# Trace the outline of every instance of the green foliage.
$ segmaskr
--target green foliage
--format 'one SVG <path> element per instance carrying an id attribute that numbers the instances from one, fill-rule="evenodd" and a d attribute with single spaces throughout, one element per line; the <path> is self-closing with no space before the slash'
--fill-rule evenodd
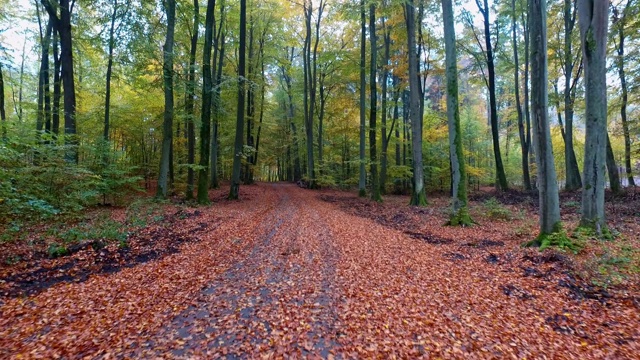
<path id="1" fill-rule="evenodd" d="M 67 255 L 69 251 L 68 250 L 64 245 L 60 245 L 55 243 L 51 243 L 47 251 L 49 257 L 51 258 L 55 258 Z"/>
<path id="2" fill-rule="evenodd" d="M 513 217 L 512 212 L 502 204 L 495 198 L 492 197 L 484 202 L 483 205 L 485 212 L 486 216 L 491 219 L 500 220 L 511 220 Z"/>

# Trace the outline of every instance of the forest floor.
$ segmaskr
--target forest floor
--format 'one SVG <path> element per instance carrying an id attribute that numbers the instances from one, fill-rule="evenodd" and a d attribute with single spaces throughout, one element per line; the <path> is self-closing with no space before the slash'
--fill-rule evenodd
<path id="1" fill-rule="evenodd" d="M 290 184 L 259 184 L 241 187 L 241 201 L 226 201 L 226 189 L 212 191 L 213 206 L 192 208 L 181 204 L 164 204 L 145 214 L 154 221 L 132 225 L 120 242 L 104 244 L 94 241 L 59 254 L 46 239 L 70 232 L 33 228 L 30 233 L 42 235 L 0 244 L 0 358 L 299 358 L 593 358 L 638 359 L 640 344 L 640 194 L 632 193 L 607 203 L 608 220 L 618 237 L 611 241 L 576 238 L 585 248 L 579 253 L 521 248 L 521 244 L 537 235 L 536 195 L 513 192 L 502 194 L 482 190 L 472 196 L 471 213 L 478 224 L 467 228 L 446 227 L 448 197 L 432 195 L 426 208 L 409 207 L 405 196 L 387 196 L 381 205 L 345 192 L 304 190 Z M 575 228 L 580 199 L 577 194 L 563 194 L 563 218 L 567 229 Z M 105 207 L 88 214 L 88 218 L 108 215 L 114 223 L 131 219 L 131 210 Z"/>

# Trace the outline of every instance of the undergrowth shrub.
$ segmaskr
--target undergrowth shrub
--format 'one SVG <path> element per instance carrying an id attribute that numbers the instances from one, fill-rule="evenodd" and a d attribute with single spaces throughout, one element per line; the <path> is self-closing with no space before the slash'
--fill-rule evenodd
<path id="1" fill-rule="evenodd" d="M 484 202 L 483 205 L 486 216 L 491 219 L 502 220 L 511 220 L 513 216 L 510 210 L 502 204 L 495 198 L 492 197 Z"/>

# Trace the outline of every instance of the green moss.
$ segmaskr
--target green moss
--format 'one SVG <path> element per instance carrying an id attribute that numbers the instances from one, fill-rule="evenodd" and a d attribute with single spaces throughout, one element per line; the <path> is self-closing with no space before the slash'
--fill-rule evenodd
<path id="1" fill-rule="evenodd" d="M 525 247 L 539 247 L 540 252 L 551 247 L 557 248 L 561 250 L 573 252 L 575 254 L 579 253 L 584 247 L 584 243 L 579 240 L 570 238 L 562 228 L 561 223 L 558 222 L 554 227 L 554 232 L 550 233 L 542 233 L 532 240 L 524 244 Z"/>
<path id="2" fill-rule="evenodd" d="M 428 203 L 426 199 L 426 194 L 424 189 L 418 193 L 412 192 L 412 196 L 409 205 L 415 206 L 419 206 L 423 207 L 428 205 Z"/>
<path id="3" fill-rule="evenodd" d="M 460 226 L 464 227 L 473 225 L 475 223 L 469 214 L 468 209 L 465 205 L 459 209 L 456 213 L 452 214 L 447 225 L 452 226 Z"/>
<path id="4" fill-rule="evenodd" d="M 366 190 L 364 188 L 360 188 L 362 189 L 359 189 L 358 196 L 361 197 L 366 197 Z"/>

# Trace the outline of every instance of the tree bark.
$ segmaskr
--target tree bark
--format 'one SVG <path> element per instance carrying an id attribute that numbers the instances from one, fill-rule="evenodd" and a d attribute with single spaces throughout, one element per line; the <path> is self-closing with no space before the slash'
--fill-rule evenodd
<path id="1" fill-rule="evenodd" d="M 617 57 L 616 61 L 621 89 L 621 101 L 620 110 L 623 132 L 625 153 L 624 157 L 625 165 L 625 170 L 627 177 L 629 186 L 636 186 L 633 174 L 631 159 L 631 144 L 629 124 L 627 117 L 628 89 L 624 65 L 626 60 L 625 53 L 625 38 L 626 40 L 625 27 L 628 14 L 627 12 L 632 0 L 628 0 L 625 7 L 620 15 L 617 8 L 613 7 L 614 20 L 616 26 L 618 42 L 616 47 Z"/>
<path id="2" fill-rule="evenodd" d="M 213 55 L 213 63 L 211 75 L 216 74 L 213 80 L 213 93 L 212 98 L 213 110 L 212 117 L 213 115 L 210 153 L 210 188 L 219 188 L 218 168 L 219 146 L 219 121 L 221 104 L 220 97 L 221 90 L 220 87 L 222 80 L 222 72 L 224 64 L 226 32 L 223 27 L 226 22 L 225 0 L 221 0 L 219 4 L 220 10 L 220 23 L 218 29 L 213 37 L 214 44 Z M 212 28 L 215 32 L 215 18 L 214 16 Z"/>
<path id="3" fill-rule="evenodd" d="M 382 202 L 380 191 L 379 178 L 378 170 L 376 126 L 377 120 L 377 83 L 376 79 L 377 67 L 377 53 L 376 18 L 375 12 L 376 10 L 375 4 L 372 2 L 369 9 L 369 34 L 371 50 L 370 55 L 370 106 L 369 129 L 370 155 L 370 166 L 372 190 L 371 191 L 371 199 L 375 201 Z"/>
<path id="4" fill-rule="evenodd" d="M 447 88 L 447 111 L 451 172 L 452 194 L 452 211 L 450 217 L 449 223 L 454 226 L 459 225 L 466 226 L 472 224 L 468 209 L 466 171 L 465 167 L 460 120 L 458 94 L 458 84 L 457 55 L 452 0 L 442 0 L 442 4 L 444 28 L 444 36 L 446 57 L 445 61 Z"/>
<path id="5" fill-rule="evenodd" d="M 518 119 L 518 129 L 521 148 L 521 157 L 523 176 L 523 181 L 524 189 L 528 191 L 532 190 L 531 180 L 529 168 L 529 145 L 527 141 L 525 129 L 525 123 L 520 96 L 520 72 L 517 41 L 517 29 L 515 0 L 511 0 L 512 10 L 512 42 L 514 58 L 514 82 L 515 96 Z"/>
<path id="6" fill-rule="evenodd" d="M 410 205 L 421 206 L 426 206 L 426 192 L 424 186 L 424 174 L 422 158 L 422 122 L 420 110 L 421 106 L 420 78 L 418 72 L 418 58 L 416 55 L 416 41 L 415 4 L 414 0 L 411 0 L 404 4 L 404 14 L 407 31 L 409 69 L 410 101 L 410 110 L 412 143 L 413 187 Z"/>
<path id="7" fill-rule="evenodd" d="M 2 64 L 0 64 L 0 127 L 1 125 L 0 134 L 1 138 L 4 143 L 8 140 L 7 129 L 7 122 L 5 108 L 4 83 L 2 69 Z"/>
<path id="8" fill-rule="evenodd" d="M 620 177 L 618 171 L 618 167 L 616 163 L 610 140 L 608 133 L 607 132 L 606 139 L 606 165 L 608 173 L 610 188 L 612 193 L 617 194 L 621 193 L 621 188 Z"/>
<path id="9" fill-rule="evenodd" d="M 366 121 L 366 117 L 365 113 L 366 109 L 366 95 L 365 91 L 366 81 L 366 21 L 365 0 L 360 0 L 360 7 L 361 32 L 360 45 L 360 63 L 359 102 L 360 125 L 359 136 L 360 140 L 359 145 L 359 196 L 364 197 L 366 194 L 366 181 L 365 158 L 366 139 L 365 135 Z"/>
<path id="10" fill-rule="evenodd" d="M 60 49 L 61 75 L 64 91 L 64 110 L 65 142 L 69 146 L 65 156 L 67 161 L 78 163 L 78 144 L 76 122 L 76 101 L 73 58 L 71 12 L 69 0 L 60 0 L 59 4 L 60 12 L 59 18 L 54 7 L 48 0 L 40 0 L 48 13 L 53 25 L 60 37 Z"/>
<path id="11" fill-rule="evenodd" d="M 532 77 L 531 96 L 532 122 L 534 130 L 534 144 L 537 156 L 536 161 L 538 170 L 539 213 L 540 236 L 558 232 L 561 228 L 558 187 L 554 161 L 548 115 L 548 71 L 547 66 L 548 62 L 547 49 L 547 13 L 546 0 L 529 0 L 531 54 L 530 52 Z"/>
<path id="12" fill-rule="evenodd" d="M 584 180 L 582 196 L 581 217 L 581 226 L 591 227 L 601 236 L 606 229 L 604 205 L 605 165 L 606 139 L 607 109 L 606 86 L 606 48 L 608 21 L 608 0 L 578 0 L 579 25 L 581 38 L 581 48 L 584 60 L 585 78 L 585 118 L 586 128 L 584 162 Z"/>
<path id="13" fill-rule="evenodd" d="M 387 27 L 383 17 L 383 23 L 384 43 L 383 47 L 384 51 L 384 57 L 382 63 L 382 79 L 381 98 L 382 102 L 381 107 L 381 132 L 382 144 L 381 159 L 380 182 L 380 191 L 382 194 L 386 194 L 387 171 L 388 165 L 388 147 L 392 132 L 393 132 L 393 124 L 387 135 L 388 101 L 388 88 L 389 70 L 388 66 L 390 55 L 390 47 L 391 43 L 390 28 Z"/>
<path id="14" fill-rule="evenodd" d="M 53 93 L 52 116 L 52 121 L 51 130 L 54 135 L 59 135 L 60 117 L 60 104 L 62 96 L 61 85 L 62 87 L 61 74 L 61 64 L 59 50 L 59 41 L 57 29 L 53 29 L 53 36 L 52 47 L 54 62 L 54 76 Z"/>
<path id="15" fill-rule="evenodd" d="M 566 181 L 565 188 L 568 190 L 574 190 L 578 189 L 582 186 L 582 182 L 574 149 L 573 140 L 573 122 L 575 95 L 575 91 L 572 91 L 572 85 L 579 77 L 579 73 L 573 79 L 574 58 L 572 43 L 572 35 L 575 24 L 576 14 L 575 9 L 571 12 L 571 5 L 572 0 L 564 0 L 564 27 L 565 31 L 564 36 L 564 79 L 565 83 L 564 98 L 565 128 L 565 163 Z"/>
<path id="16" fill-rule="evenodd" d="M 173 86 L 173 57 L 176 5 L 175 0 L 166 0 L 167 28 L 166 39 L 163 49 L 164 53 L 163 58 L 163 76 L 164 96 L 163 137 L 161 155 L 160 169 L 158 181 L 157 196 L 159 197 L 166 198 L 169 191 L 169 172 L 172 159 L 171 153 L 173 140 L 173 117 L 174 109 Z"/>
<path id="17" fill-rule="evenodd" d="M 109 142 L 110 122 L 110 112 L 111 90 L 111 83 L 113 60 L 113 56 L 115 41 L 114 36 L 115 26 L 115 22 L 117 14 L 118 8 L 118 0 L 114 0 L 114 2 L 109 31 L 108 54 L 108 59 L 106 76 L 106 80 L 105 105 L 103 138 L 105 142 Z"/>
<path id="18" fill-rule="evenodd" d="M 186 198 L 189 200 L 193 199 L 193 194 L 195 178 L 193 166 L 195 163 L 195 148 L 196 144 L 195 133 L 195 121 L 194 117 L 195 95 L 195 80 L 196 82 L 195 69 L 199 24 L 199 4 L 198 0 L 194 0 L 193 26 L 191 34 L 189 61 L 189 65 L 186 82 L 186 95 L 185 104 L 187 143 L 187 162 L 189 165 L 187 172 L 187 179 Z M 201 141 L 201 145 L 207 145 L 204 149 L 206 161 L 204 164 L 204 181 L 205 193 L 208 188 L 208 158 L 206 158 L 209 153 L 208 143 L 209 137 L 209 131 L 207 131 L 207 141 Z M 199 171 L 199 177 L 198 192 L 200 192 L 200 170 Z M 209 197 L 205 196 L 205 203 Z"/>
<path id="19" fill-rule="evenodd" d="M 499 127 L 496 97 L 495 70 L 493 48 L 491 40 L 490 21 L 489 16 L 490 10 L 488 4 L 488 0 L 484 0 L 484 6 L 480 4 L 479 0 L 475 1 L 483 17 L 485 41 L 486 54 L 488 77 L 488 86 L 490 102 L 490 119 L 492 138 L 494 156 L 497 180 L 497 188 L 503 191 L 508 189 L 508 185 L 502 159 L 499 141 Z"/>
<path id="20" fill-rule="evenodd" d="M 243 132 L 245 109 L 245 87 L 246 81 L 245 77 L 246 61 L 245 57 L 246 51 L 246 0 L 240 0 L 240 20 L 239 49 L 238 54 L 239 58 L 238 71 L 238 94 L 236 130 L 234 146 L 233 163 L 231 183 L 229 199 L 239 199 L 240 176 L 241 163 L 243 148 Z"/>

